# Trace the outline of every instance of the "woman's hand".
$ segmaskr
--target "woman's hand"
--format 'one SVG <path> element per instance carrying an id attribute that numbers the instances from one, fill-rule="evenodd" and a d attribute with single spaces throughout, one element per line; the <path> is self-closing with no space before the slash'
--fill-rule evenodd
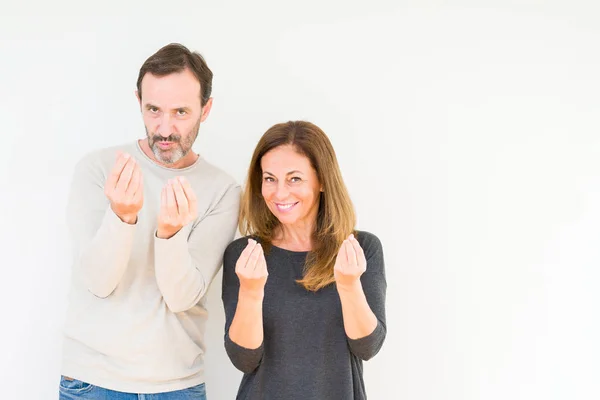
<path id="1" fill-rule="evenodd" d="M 267 266 L 262 246 L 253 239 L 249 239 L 248 244 L 241 254 L 236 264 L 235 272 L 239 279 L 240 283 L 240 292 L 245 292 L 246 294 L 263 296 L 264 290 L 268 275 Z"/>
<path id="2" fill-rule="evenodd" d="M 366 270 L 366 260 L 363 250 L 358 242 L 352 234 L 342 243 L 337 256 L 334 268 L 334 276 L 338 290 L 350 290 L 360 285 L 360 277 Z"/>

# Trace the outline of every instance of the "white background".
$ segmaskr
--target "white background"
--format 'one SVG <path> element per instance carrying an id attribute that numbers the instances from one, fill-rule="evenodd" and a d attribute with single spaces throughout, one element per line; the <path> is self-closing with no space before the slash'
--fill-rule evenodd
<path id="1" fill-rule="evenodd" d="M 359 216 L 359 228 L 378 234 L 384 245 L 388 284 L 387 314 L 388 338 L 380 353 L 364 367 L 369 399 L 451 400 L 540 399 L 600 399 L 599 290 L 600 240 L 599 114 L 600 98 L 600 8 L 595 1 L 378 1 L 358 2 L 296 1 L 193 1 L 16 2 L 3 0 L 0 15 L 0 233 L 1 259 L 0 399 L 56 399 L 59 376 L 61 331 L 66 305 L 70 260 L 64 212 L 73 165 L 86 151 L 143 138 L 144 130 L 134 94 L 138 69 L 146 58 L 168 42 L 180 42 L 203 54 L 214 72 L 214 109 L 202 128 L 194 149 L 242 182 L 254 145 L 265 130 L 276 122 L 306 118 L 323 128 L 332 140 Z M 223 349 L 223 318 L 219 275 L 209 294 L 210 321 L 207 332 L 207 387 L 210 400 L 233 399 L 241 376 L 231 365 Z"/>

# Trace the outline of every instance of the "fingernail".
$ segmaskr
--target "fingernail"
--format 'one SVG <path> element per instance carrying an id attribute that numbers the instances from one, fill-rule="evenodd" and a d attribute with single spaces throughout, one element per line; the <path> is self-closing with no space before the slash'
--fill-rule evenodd
<path id="1" fill-rule="evenodd" d="M 125 159 L 127 159 L 131 156 L 127 153 L 124 153 L 123 155 Z"/>

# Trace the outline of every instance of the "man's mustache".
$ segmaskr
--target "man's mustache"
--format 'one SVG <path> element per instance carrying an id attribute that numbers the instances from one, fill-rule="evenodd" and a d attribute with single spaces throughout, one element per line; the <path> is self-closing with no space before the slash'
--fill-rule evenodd
<path id="1" fill-rule="evenodd" d="M 171 135 L 167 137 L 166 138 L 160 135 L 154 135 L 152 139 L 152 140 L 154 143 L 164 141 L 164 142 L 168 142 L 179 143 L 181 139 L 181 136 L 179 135 Z"/>

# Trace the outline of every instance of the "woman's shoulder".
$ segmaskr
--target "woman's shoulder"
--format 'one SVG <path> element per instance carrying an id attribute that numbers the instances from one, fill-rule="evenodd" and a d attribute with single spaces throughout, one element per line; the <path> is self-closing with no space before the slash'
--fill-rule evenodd
<path id="1" fill-rule="evenodd" d="M 381 242 L 379 238 L 373 233 L 368 231 L 362 230 L 356 230 L 356 238 L 363 247 L 363 245 L 368 246 L 372 246 L 381 247 Z"/>
<path id="2" fill-rule="evenodd" d="M 258 243 L 262 243 L 261 239 L 254 235 L 248 235 L 246 236 L 240 237 L 232 241 L 226 248 L 226 253 L 229 252 L 237 252 L 241 253 L 243 250 L 248 244 L 250 239 L 251 239 L 258 242 Z"/>
<path id="3" fill-rule="evenodd" d="M 245 236 L 234 240 L 226 247 L 224 257 L 226 261 L 232 258 L 234 262 L 237 261 L 241 253 L 248 244 L 249 239 L 253 239 L 256 240 L 256 238 L 249 236 Z"/>
<path id="4" fill-rule="evenodd" d="M 360 230 L 356 230 L 356 238 L 364 252 L 366 257 L 368 258 L 376 254 L 383 254 L 383 247 L 381 242 L 379 238 L 373 233 L 368 231 Z"/>
<path id="5" fill-rule="evenodd" d="M 240 237 L 234 240 L 227 246 L 226 251 L 237 249 L 241 247 L 243 249 L 248 243 L 249 239 L 257 240 L 257 238 L 251 235 L 246 236 Z"/>

